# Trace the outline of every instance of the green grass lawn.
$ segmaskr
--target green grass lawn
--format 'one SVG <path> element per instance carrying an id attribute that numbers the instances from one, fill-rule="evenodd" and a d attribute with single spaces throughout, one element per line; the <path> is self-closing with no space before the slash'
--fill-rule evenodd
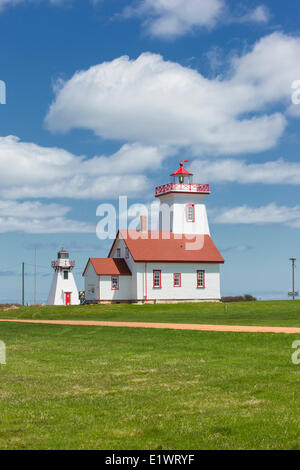
<path id="1" fill-rule="evenodd" d="M 7 344 L 7 365 L 0 367 L 0 449 L 300 449 L 300 367 L 291 363 L 292 343 L 300 335 L 231 333 L 91 327 L 81 327 L 0 323 L 0 339 Z M 145 316 L 144 307 L 128 308 L 127 318 L 139 311 Z M 107 311 L 106 316 L 122 318 L 122 313 L 116 309 Z M 205 321 L 211 321 L 211 311 L 205 306 Z M 168 320 L 173 316 L 165 310 Z M 189 320 L 196 321 L 191 313 Z M 179 319 L 183 319 L 183 310 Z"/>
<path id="2" fill-rule="evenodd" d="M 104 305 L 61 307 L 25 307 L 18 310 L 13 310 L 6 312 L 0 310 L 0 318 L 55 319 L 74 319 L 128 321 L 168 322 L 187 323 L 218 324 L 284 326 L 300 326 L 300 301 L 266 301 L 262 302 L 251 302 L 231 303 L 227 304 L 228 310 L 225 314 L 223 303 L 195 303 L 173 304 L 141 305 L 124 304 Z"/>

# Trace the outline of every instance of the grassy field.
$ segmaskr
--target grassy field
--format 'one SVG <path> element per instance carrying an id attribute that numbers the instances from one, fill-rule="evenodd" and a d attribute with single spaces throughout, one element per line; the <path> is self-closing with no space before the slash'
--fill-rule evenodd
<path id="1" fill-rule="evenodd" d="M 300 326 L 300 301 L 267 301 L 263 302 L 251 302 L 231 303 L 227 304 L 228 312 L 224 312 L 224 304 L 218 303 L 196 303 L 174 304 L 140 305 L 125 304 L 61 307 L 25 307 L 18 310 L 0 311 L 0 318 L 55 319 L 109 320 L 120 321 L 144 321 L 189 323 L 251 325 L 286 326 Z"/>
<path id="2" fill-rule="evenodd" d="M 0 449 L 300 449 L 300 423 L 299 419 L 300 401 L 300 367 L 291 363 L 292 343 L 300 335 L 228 333 L 67 326 L 0 323 L 0 338 L 7 344 L 7 365 L 0 367 Z"/>

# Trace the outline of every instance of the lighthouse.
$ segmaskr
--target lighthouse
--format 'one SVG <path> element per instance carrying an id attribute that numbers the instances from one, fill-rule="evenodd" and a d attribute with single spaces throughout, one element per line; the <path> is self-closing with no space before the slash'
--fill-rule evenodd
<path id="1" fill-rule="evenodd" d="M 205 202 L 210 192 L 209 184 L 194 183 L 193 174 L 184 168 L 184 162 L 181 161 L 178 169 L 170 175 L 171 182 L 155 187 L 155 196 L 160 202 L 160 220 L 159 229 L 148 229 L 145 215 L 141 216 L 141 225 L 139 230 L 119 230 L 112 245 L 107 258 L 89 258 L 83 274 L 85 281 L 85 303 L 134 302 L 146 303 L 220 301 L 220 266 L 225 262 L 213 241 L 210 233 Z"/>
<path id="2" fill-rule="evenodd" d="M 69 256 L 69 252 L 61 248 L 57 255 L 57 260 L 51 262 L 54 272 L 53 279 L 48 298 L 47 305 L 79 305 L 80 303 L 78 292 L 72 271 L 75 266 L 75 261 L 70 261 Z"/>
<path id="3" fill-rule="evenodd" d="M 169 230 L 174 234 L 197 235 L 210 235 L 205 202 L 205 198 L 210 194 L 209 185 L 205 184 L 193 183 L 193 174 L 186 170 L 183 166 L 182 160 L 179 168 L 170 175 L 171 179 L 170 183 L 155 188 L 155 197 L 160 200 L 160 225 L 162 230 Z"/>

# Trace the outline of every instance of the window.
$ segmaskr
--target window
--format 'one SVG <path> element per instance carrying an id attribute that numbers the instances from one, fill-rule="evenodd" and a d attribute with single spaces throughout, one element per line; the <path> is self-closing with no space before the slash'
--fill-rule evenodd
<path id="1" fill-rule="evenodd" d="M 153 270 L 153 288 L 161 288 L 161 271 L 159 270 Z"/>
<path id="2" fill-rule="evenodd" d="M 64 253 L 59 252 L 58 254 L 58 258 L 61 259 L 69 259 L 69 253 L 63 252 Z"/>
<path id="3" fill-rule="evenodd" d="M 125 256 L 127 260 L 129 257 L 129 250 L 127 246 L 125 249 Z"/>
<path id="4" fill-rule="evenodd" d="M 205 288 L 205 271 L 203 270 L 198 270 L 197 273 L 197 288 Z"/>
<path id="5" fill-rule="evenodd" d="M 68 271 L 66 270 L 62 272 L 64 273 L 63 276 L 64 280 L 68 280 Z"/>
<path id="6" fill-rule="evenodd" d="M 174 287 L 181 287 L 181 273 L 174 273 L 173 282 Z"/>
<path id="7" fill-rule="evenodd" d="M 111 279 L 111 289 L 114 290 L 118 290 L 119 288 L 119 277 L 117 276 L 112 276 Z"/>
<path id="8" fill-rule="evenodd" d="M 121 249 L 119 248 L 117 248 L 117 258 L 120 258 L 121 256 Z"/>
<path id="9" fill-rule="evenodd" d="M 186 218 L 187 222 L 195 222 L 195 208 L 194 204 L 187 204 L 186 207 Z"/>

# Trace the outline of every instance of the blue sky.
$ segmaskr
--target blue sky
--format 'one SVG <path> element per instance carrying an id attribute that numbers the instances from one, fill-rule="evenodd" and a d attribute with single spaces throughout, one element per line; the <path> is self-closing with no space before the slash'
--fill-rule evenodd
<path id="1" fill-rule="evenodd" d="M 61 244 L 70 250 L 77 263 L 75 273 L 79 289 L 83 287 L 81 272 L 89 256 L 106 256 L 111 241 L 100 242 L 96 236 L 96 207 L 103 202 L 117 203 L 118 194 L 128 194 L 130 202 L 152 202 L 155 186 L 169 181 L 169 173 L 177 168 L 180 159 L 187 158 L 198 182 L 211 184 L 212 194 L 206 199 L 212 235 L 226 262 L 222 270 L 222 295 L 250 293 L 262 298 L 286 298 L 291 286 L 289 256 L 299 257 L 300 205 L 299 119 L 300 106 L 291 102 L 293 80 L 300 80 L 300 6 L 295 2 L 270 1 L 190 0 L 72 0 L 0 0 L 1 78 L 7 85 L 7 103 L 0 106 L 0 226 L 1 248 L 0 275 L 0 302 L 20 300 L 20 267 L 23 260 L 26 264 L 26 301 L 33 301 L 33 267 L 35 246 L 38 254 L 38 301 L 46 301 L 52 275 L 50 264 Z"/>

